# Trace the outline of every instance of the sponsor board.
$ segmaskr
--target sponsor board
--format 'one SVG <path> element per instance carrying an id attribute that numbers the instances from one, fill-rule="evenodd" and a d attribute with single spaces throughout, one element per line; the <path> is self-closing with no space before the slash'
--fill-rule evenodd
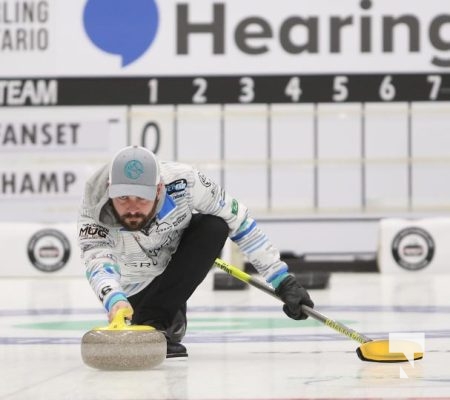
<path id="1" fill-rule="evenodd" d="M 260 73 L 266 71 L 315 73 L 319 64 L 322 72 L 389 71 L 444 71 L 450 67 L 448 28 L 450 21 L 447 4 L 444 0 L 430 0 L 425 3 L 397 0 L 394 4 L 388 0 L 339 1 L 323 0 L 299 3 L 291 0 L 279 0 L 276 8 L 271 1 L 249 0 L 245 2 L 207 0 L 202 2 L 171 0 L 135 0 L 131 9 L 123 3 L 104 0 L 73 0 L 62 5 L 58 0 L 25 1 L 11 0 L 3 3 L 0 22 L 5 28 L 0 31 L 0 51 L 2 55 L 2 76 L 13 76 L 143 75 L 152 75 L 188 73 L 199 74 Z M 55 91 L 46 89 L 47 82 L 41 81 L 41 91 L 47 94 L 49 104 L 55 101 Z M 27 93 L 39 92 L 30 83 Z M 58 63 L 47 62 L 58 57 Z"/>

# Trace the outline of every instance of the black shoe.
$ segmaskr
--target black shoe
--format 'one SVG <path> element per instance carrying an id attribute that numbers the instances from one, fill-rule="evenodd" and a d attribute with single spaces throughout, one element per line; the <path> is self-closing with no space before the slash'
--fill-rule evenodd
<path id="1" fill-rule="evenodd" d="M 186 347 L 182 344 L 177 342 L 167 341 L 167 353 L 166 358 L 188 357 L 187 351 Z"/>
<path id="2" fill-rule="evenodd" d="M 170 342 L 178 343 L 182 341 L 186 333 L 187 326 L 186 309 L 186 304 L 184 304 L 178 311 L 172 321 L 170 325 L 166 330 L 166 336 Z"/>

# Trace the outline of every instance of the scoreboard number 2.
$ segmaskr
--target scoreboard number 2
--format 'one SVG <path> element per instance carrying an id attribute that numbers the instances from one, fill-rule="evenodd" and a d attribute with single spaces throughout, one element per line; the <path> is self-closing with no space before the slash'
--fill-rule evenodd
<path id="1" fill-rule="evenodd" d="M 196 88 L 196 90 L 192 98 L 192 102 L 196 104 L 203 104 L 207 102 L 206 92 L 208 85 L 208 83 L 206 79 L 202 78 L 196 78 L 193 80 L 193 84 Z"/>

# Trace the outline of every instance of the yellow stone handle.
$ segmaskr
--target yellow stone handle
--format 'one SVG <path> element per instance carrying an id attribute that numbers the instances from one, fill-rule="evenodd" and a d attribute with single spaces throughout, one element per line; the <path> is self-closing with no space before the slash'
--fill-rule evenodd
<path id="1" fill-rule="evenodd" d="M 132 310 L 129 308 L 121 308 L 117 310 L 113 319 L 109 325 L 108 329 L 111 330 L 120 330 L 128 328 L 128 326 L 126 322 L 126 318 L 132 316 Z"/>
<path id="2" fill-rule="evenodd" d="M 132 316 L 132 310 L 129 308 L 120 308 L 116 313 L 113 319 L 109 325 L 105 327 L 97 328 L 95 330 L 129 330 L 144 331 L 148 331 L 155 330 L 155 328 L 147 325 L 128 325 L 126 322 L 126 318 Z"/>

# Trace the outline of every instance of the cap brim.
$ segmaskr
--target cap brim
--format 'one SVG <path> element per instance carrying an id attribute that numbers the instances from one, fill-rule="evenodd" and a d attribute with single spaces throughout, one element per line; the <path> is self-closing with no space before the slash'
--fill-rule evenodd
<path id="1" fill-rule="evenodd" d="M 109 197 L 113 198 L 125 196 L 134 196 L 142 198 L 149 200 L 155 200 L 157 191 L 157 186 L 143 186 L 139 185 L 119 184 L 109 186 Z"/>

